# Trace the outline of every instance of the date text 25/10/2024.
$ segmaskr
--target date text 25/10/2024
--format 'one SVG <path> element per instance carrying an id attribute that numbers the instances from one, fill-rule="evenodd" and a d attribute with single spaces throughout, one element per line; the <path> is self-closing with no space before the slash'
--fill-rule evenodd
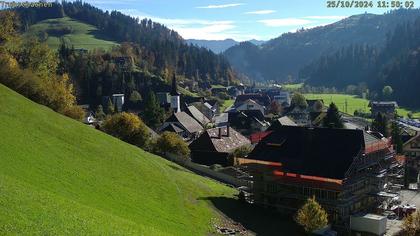
<path id="1" fill-rule="evenodd" d="M 377 8 L 414 8 L 415 6 L 414 1 L 361 1 L 343 1 L 337 0 L 339 1 L 326 1 L 326 7 L 329 8 L 372 8 L 376 7 Z"/>

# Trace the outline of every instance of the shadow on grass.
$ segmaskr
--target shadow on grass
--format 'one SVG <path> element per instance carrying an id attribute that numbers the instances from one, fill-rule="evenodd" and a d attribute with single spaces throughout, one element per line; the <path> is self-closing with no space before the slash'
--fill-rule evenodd
<path id="1" fill-rule="evenodd" d="M 186 170 L 177 166 L 170 164 L 167 165 L 174 170 L 179 171 L 188 172 L 190 172 Z"/>
<path id="2" fill-rule="evenodd" d="M 102 40 L 109 41 L 115 43 L 119 43 L 116 39 L 111 36 L 100 30 L 90 30 L 88 34 L 93 36 L 94 38 Z"/>
<path id="3" fill-rule="evenodd" d="M 251 231 L 258 235 L 292 235 L 294 236 L 305 235 L 304 231 L 294 222 L 291 216 L 285 216 L 271 210 L 243 202 L 233 198 L 223 197 L 209 197 L 205 198 L 200 198 L 197 200 L 206 200 L 210 202 L 222 213 L 233 220 L 242 224 L 246 229 Z"/>

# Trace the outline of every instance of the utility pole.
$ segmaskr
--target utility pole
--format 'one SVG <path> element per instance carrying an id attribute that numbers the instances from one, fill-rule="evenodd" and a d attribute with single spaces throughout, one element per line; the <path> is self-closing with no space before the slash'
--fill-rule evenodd
<path id="1" fill-rule="evenodd" d="M 348 108 L 347 97 L 345 100 L 345 113 L 348 113 Z"/>

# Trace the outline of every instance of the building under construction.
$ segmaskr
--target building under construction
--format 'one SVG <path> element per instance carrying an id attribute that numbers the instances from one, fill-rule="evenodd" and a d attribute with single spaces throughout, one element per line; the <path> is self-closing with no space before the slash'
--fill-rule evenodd
<path id="1" fill-rule="evenodd" d="M 255 203 L 287 213 L 294 214 L 304 203 L 308 197 L 315 196 L 316 200 L 326 209 L 335 228 L 341 230 L 349 230 L 350 215 L 365 212 L 370 212 L 376 209 L 381 202 L 380 192 L 382 192 L 387 179 L 387 174 L 395 164 L 395 154 L 388 140 L 377 133 L 368 132 L 361 130 L 316 128 L 283 126 L 272 131 L 269 135 L 262 139 L 244 162 L 246 167 L 252 176 L 253 186 L 251 190 L 251 198 Z"/>

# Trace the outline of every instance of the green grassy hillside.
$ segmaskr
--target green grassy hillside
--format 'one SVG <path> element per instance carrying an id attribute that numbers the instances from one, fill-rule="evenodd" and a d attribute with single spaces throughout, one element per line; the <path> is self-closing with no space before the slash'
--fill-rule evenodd
<path id="1" fill-rule="evenodd" d="M 89 127 L 58 114 L 43 106 L 37 105 L 0 84 L 0 235 L 87 235 L 205 235 L 213 230 L 210 221 L 215 217 L 219 217 L 208 199 L 215 198 L 229 199 L 235 191 L 218 183 L 191 173 L 176 165 Z"/>
<path id="2" fill-rule="evenodd" d="M 100 31 L 95 27 L 67 17 L 52 19 L 45 20 L 31 26 L 26 35 L 34 35 L 38 36 L 42 35 L 47 36 L 46 43 L 52 48 L 57 49 L 63 41 L 69 45 L 73 45 L 77 49 L 81 48 L 91 50 L 89 49 L 99 48 L 108 49 L 117 44 L 117 43 L 106 39 L 106 37 L 100 33 Z M 63 30 L 63 29 L 67 29 L 67 32 Z M 48 34 L 43 34 L 44 31 Z"/>
<path id="3" fill-rule="evenodd" d="M 353 115 L 354 111 L 360 109 L 364 112 L 370 112 L 370 107 L 368 107 L 369 103 L 369 100 L 357 97 L 353 95 L 339 94 L 303 94 L 308 99 L 323 99 L 324 103 L 328 106 L 332 101 L 336 104 L 340 111 Z M 409 112 L 413 112 L 413 117 L 420 117 L 420 111 L 411 111 L 408 109 L 401 107 L 397 109 L 397 113 L 401 116 L 407 117 Z M 346 101 L 347 103 L 347 112 L 346 111 Z"/>

